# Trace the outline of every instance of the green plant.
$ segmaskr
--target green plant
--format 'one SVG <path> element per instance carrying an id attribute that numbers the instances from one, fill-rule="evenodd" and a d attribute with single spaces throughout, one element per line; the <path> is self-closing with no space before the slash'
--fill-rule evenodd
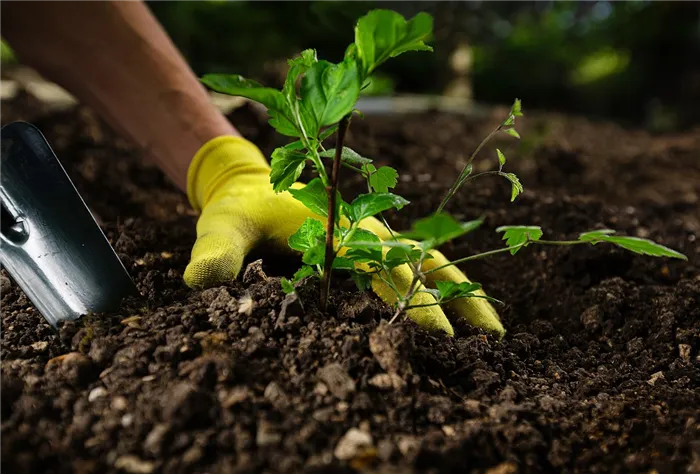
<path id="1" fill-rule="evenodd" d="M 524 190 L 515 174 L 503 171 L 506 159 L 501 150 L 496 150 L 498 166 L 492 170 L 473 174 L 473 161 L 487 142 L 501 132 L 519 139 L 515 126 L 516 117 L 522 116 L 521 103 L 516 99 L 507 117 L 478 146 L 434 213 L 416 222 L 409 232 L 395 233 L 381 214 L 392 209 L 399 210 L 408 204 L 406 199 L 390 192 L 397 184 L 398 174 L 392 167 L 376 167 L 371 160 L 344 146 L 344 141 L 360 92 L 371 83 L 373 74 L 379 66 L 389 59 L 409 51 L 433 51 L 425 42 L 432 36 L 432 18 L 423 12 L 409 20 L 391 10 L 374 10 L 358 20 L 355 29 L 355 41 L 347 49 L 343 60 L 336 64 L 318 59 L 315 51 L 310 48 L 288 62 L 290 67 L 282 90 L 268 88 L 237 75 L 206 74 L 201 82 L 217 92 L 249 98 L 266 106 L 270 117 L 269 124 L 282 134 L 296 139 L 272 152 L 270 182 L 276 192 L 287 191 L 314 213 L 326 219 L 326 224 L 309 217 L 289 240 L 290 247 L 303 253 L 303 265 L 290 282 L 283 278 L 282 285 L 286 293 L 295 292 L 295 284 L 311 275 L 321 279 L 321 305 L 326 306 L 333 270 L 347 271 L 361 290 L 367 289 L 373 276 L 379 278 L 397 293 L 395 318 L 410 308 L 414 294 L 419 291 L 431 293 L 439 305 L 460 298 L 485 298 L 493 302 L 497 300 L 476 292 L 482 287 L 477 283 L 436 282 L 435 288 L 422 288 L 426 275 L 444 268 L 440 266 L 425 272 L 423 264 L 439 246 L 476 229 L 483 223 L 481 219 L 459 222 L 443 211 L 447 204 L 463 185 L 477 178 L 490 175 L 502 176 L 511 183 L 511 202 Z M 504 235 L 506 247 L 470 256 L 450 262 L 448 266 L 504 252 L 517 253 L 521 248 L 531 245 L 563 245 L 611 243 L 637 253 L 686 259 L 680 253 L 645 239 L 613 235 L 614 231 L 600 230 L 583 233 L 574 241 L 542 241 L 542 229 L 532 226 L 508 226 L 498 228 Z M 341 166 L 361 174 L 367 182 L 367 192 L 347 202 L 337 189 Z M 405 264 L 411 268 L 414 280 L 403 293 L 392 280 L 392 269 Z M 379 217 L 391 237 L 382 241 L 376 234 L 361 227 L 364 218 Z M 307 164 L 311 163 L 317 176 L 302 188 L 292 187 Z M 322 143 L 333 134 L 337 135 L 335 149 L 327 150 Z M 330 173 L 325 163 L 331 159 Z"/>

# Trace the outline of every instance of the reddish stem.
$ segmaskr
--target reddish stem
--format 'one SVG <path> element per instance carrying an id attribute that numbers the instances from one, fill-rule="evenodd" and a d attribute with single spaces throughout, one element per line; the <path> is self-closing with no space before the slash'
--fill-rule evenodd
<path id="1" fill-rule="evenodd" d="M 328 216 L 326 228 L 326 238 L 325 259 L 323 275 L 321 286 L 321 307 L 324 312 L 327 308 L 327 305 L 330 291 L 331 275 L 333 261 L 335 257 L 334 242 L 333 243 L 336 215 L 336 204 L 337 190 L 341 161 L 344 138 L 350 121 L 349 115 L 340 120 L 338 129 L 335 153 L 331 173 L 330 185 L 325 188 L 328 196 Z"/>

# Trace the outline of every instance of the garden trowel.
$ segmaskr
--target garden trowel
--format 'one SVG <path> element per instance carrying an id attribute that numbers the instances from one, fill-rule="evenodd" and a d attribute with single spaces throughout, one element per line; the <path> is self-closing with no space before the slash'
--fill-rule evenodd
<path id="1" fill-rule="evenodd" d="M 2 206 L 0 252 L 0 262 L 46 320 L 55 328 L 59 321 L 76 319 L 91 312 L 102 312 L 116 310 L 125 296 L 138 295 L 135 285 L 41 132 L 33 125 L 23 122 L 15 122 L 2 127 L 1 134 L 0 200 Z"/>

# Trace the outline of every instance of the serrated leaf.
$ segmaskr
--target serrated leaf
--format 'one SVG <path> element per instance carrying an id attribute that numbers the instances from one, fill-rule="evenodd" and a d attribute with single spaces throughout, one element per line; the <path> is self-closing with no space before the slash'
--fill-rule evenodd
<path id="1" fill-rule="evenodd" d="M 502 152 L 501 153 L 500 149 L 496 149 L 499 163 L 499 172 L 505 164 L 506 163 L 506 159 Z"/>
<path id="2" fill-rule="evenodd" d="M 320 216 L 327 217 L 328 215 L 328 200 L 325 188 L 320 178 L 313 178 L 304 188 L 298 189 L 289 188 L 289 191 L 292 196 L 304 204 L 311 211 Z"/>
<path id="3" fill-rule="evenodd" d="M 511 184 L 511 203 L 516 199 L 518 195 L 524 191 L 524 189 L 518 178 L 515 174 L 511 173 L 500 173 L 500 175 L 506 178 Z"/>
<path id="4" fill-rule="evenodd" d="M 543 234 L 541 228 L 538 226 L 501 226 L 496 229 L 496 232 L 505 232 L 502 239 L 506 241 L 506 246 L 511 248 L 510 253 L 514 255 L 523 247 L 527 246 L 530 242 L 539 240 Z"/>
<path id="5" fill-rule="evenodd" d="M 396 185 L 398 180 L 398 173 L 395 169 L 388 166 L 383 166 L 371 173 L 369 179 L 370 185 L 374 192 L 379 193 L 385 193 L 389 192 L 389 189 L 393 189 Z"/>
<path id="6" fill-rule="evenodd" d="M 302 106 L 309 110 L 314 117 L 318 127 L 328 126 L 340 121 L 345 116 L 351 113 L 359 96 L 360 88 L 360 80 L 356 61 L 347 60 L 337 64 L 333 64 L 327 61 L 319 61 L 306 71 L 301 86 Z M 312 135 L 317 135 L 317 129 Z"/>
<path id="7" fill-rule="evenodd" d="M 604 229 L 582 233 L 579 237 L 580 241 L 588 242 L 593 245 L 603 242 L 611 243 L 620 247 L 638 254 L 659 257 L 669 257 L 687 260 L 687 257 L 683 254 L 660 244 L 654 242 L 650 240 L 637 237 L 625 236 L 617 236 L 613 235 L 616 231 L 608 229 Z"/>
<path id="8" fill-rule="evenodd" d="M 402 234 L 402 238 L 405 238 L 422 241 L 422 246 L 426 249 L 435 248 L 450 240 L 452 240 L 476 229 L 483 223 L 483 220 L 475 220 L 461 223 L 448 214 L 444 213 L 439 213 L 419 220 L 415 222 L 411 231 L 407 233 Z"/>
<path id="9" fill-rule="evenodd" d="M 299 130 L 295 124 L 295 120 L 281 112 L 276 110 L 268 109 L 269 120 L 268 121 L 269 125 L 273 127 L 276 131 L 282 135 L 292 137 L 298 137 L 301 135 Z"/>
<path id="10" fill-rule="evenodd" d="M 503 123 L 502 126 L 506 127 L 511 126 L 515 124 L 515 120 L 513 116 L 511 115 L 509 115 Z"/>
<path id="11" fill-rule="evenodd" d="M 515 116 L 523 116 L 521 104 L 521 100 L 516 98 L 512 107 L 511 108 L 510 115 Z"/>
<path id="12" fill-rule="evenodd" d="M 356 53 L 362 63 L 363 77 L 367 77 L 381 64 L 390 58 L 395 57 L 407 51 L 432 51 L 432 48 L 424 43 L 432 36 L 433 22 L 432 17 L 426 13 L 420 13 L 408 21 L 401 15 L 393 10 L 377 9 L 370 12 L 358 20 L 355 29 L 355 37 Z"/>
<path id="13" fill-rule="evenodd" d="M 307 277 L 315 274 L 315 271 L 313 267 L 308 265 L 303 265 L 294 275 L 292 281 L 293 283 L 297 283 Z"/>
<path id="14" fill-rule="evenodd" d="M 298 230 L 288 238 L 288 244 L 292 249 L 300 251 L 306 251 L 316 246 L 320 243 L 325 243 L 325 237 L 326 231 L 324 225 L 321 221 L 311 218 L 306 218 Z"/>
<path id="15" fill-rule="evenodd" d="M 363 157 L 356 152 L 350 148 L 343 146 L 341 153 L 341 161 L 351 164 L 356 165 L 364 165 L 369 164 L 373 160 Z M 335 149 L 329 149 L 318 154 L 322 157 L 334 159 L 335 155 Z"/>
<path id="16" fill-rule="evenodd" d="M 506 133 L 518 139 L 520 139 L 521 138 L 518 132 L 513 128 L 509 128 L 502 130 Z"/>
<path id="17" fill-rule="evenodd" d="M 394 208 L 399 210 L 410 202 L 400 196 L 390 193 L 370 193 L 360 195 L 350 204 L 349 217 L 351 221 L 358 222 L 365 218 L 373 216 L 379 213 Z"/>
<path id="18" fill-rule="evenodd" d="M 283 277 L 282 277 L 280 281 L 282 289 L 282 291 L 286 294 L 290 294 L 295 292 L 295 288 L 292 282 L 287 279 Z"/>
<path id="19" fill-rule="evenodd" d="M 302 153 L 282 147 L 274 150 L 271 159 L 271 163 L 270 181 L 275 192 L 279 192 L 286 191 L 300 176 L 304 168 L 307 157 Z"/>

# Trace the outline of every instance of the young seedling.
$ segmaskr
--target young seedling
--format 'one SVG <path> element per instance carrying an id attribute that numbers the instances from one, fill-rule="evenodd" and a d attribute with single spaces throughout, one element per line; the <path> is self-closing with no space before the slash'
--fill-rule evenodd
<path id="1" fill-rule="evenodd" d="M 483 294 L 479 283 L 435 282 L 435 288 L 425 288 L 426 276 L 445 267 L 505 252 L 514 254 L 527 245 L 568 245 L 610 243 L 640 254 L 687 259 L 684 255 L 646 239 L 615 235 L 611 229 L 586 232 L 573 241 L 542 241 L 542 229 L 534 226 L 505 226 L 495 230 L 504 233 L 505 247 L 462 258 L 425 271 L 423 263 L 432 258 L 431 252 L 447 242 L 473 231 L 484 222 L 480 219 L 460 223 L 444 211 L 447 204 L 463 185 L 477 178 L 492 175 L 502 176 L 511 183 L 511 202 L 524 190 L 516 174 L 502 171 L 507 159 L 500 150 L 496 150 L 498 166 L 491 170 L 472 175 L 473 161 L 487 143 L 500 132 L 520 138 L 514 127 L 516 118 L 523 115 L 520 101 L 516 99 L 507 117 L 477 147 L 433 214 L 416 222 L 409 232 L 397 233 L 391 229 L 382 213 L 392 209 L 400 210 L 408 204 L 407 200 L 391 192 L 398 182 L 398 171 L 386 166 L 377 168 L 371 160 L 344 146 L 344 140 L 361 90 L 371 84 L 373 72 L 385 61 L 409 51 L 433 51 L 425 42 L 432 36 L 432 17 L 423 12 L 408 20 L 391 10 L 372 10 L 355 24 L 355 40 L 346 50 L 343 60 L 336 64 L 317 58 L 316 50 L 308 49 L 289 61 L 287 77 L 281 90 L 266 87 L 237 75 L 208 74 L 201 81 L 214 91 L 248 98 L 267 106 L 270 124 L 281 134 L 296 139 L 272 152 L 270 181 L 276 193 L 287 191 L 311 211 L 326 221 L 308 218 L 288 241 L 290 247 L 302 253 L 303 265 L 290 280 L 282 279 L 282 288 L 287 293 L 294 293 L 296 284 L 305 278 L 315 276 L 321 280 L 321 307 L 326 309 L 333 270 L 348 271 L 360 290 L 368 290 L 372 278 L 377 277 L 395 292 L 397 301 L 393 320 L 415 306 L 411 302 L 418 291 L 433 294 L 436 306 L 461 298 L 484 298 L 493 302 L 499 302 Z M 367 193 L 356 196 L 349 202 L 343 199 L 338 187 L 341 166 L 361 174 L 367 182 Z M 392 269 L 406 264 L 413 273 L 412 283 L 402 292 L 392 277 Z M 392 238 L 383 241 L 374 233 L 362 228 L 361 223 L 370 217 L 378 217 Z M 316 176 L 304 187 L 292 187 L 309 162 Z M 327 151 L 322 142 L 334 133 L 336 137 L 336 147 Z M 330 173 L 324 163 L 330 161 Z"/>

